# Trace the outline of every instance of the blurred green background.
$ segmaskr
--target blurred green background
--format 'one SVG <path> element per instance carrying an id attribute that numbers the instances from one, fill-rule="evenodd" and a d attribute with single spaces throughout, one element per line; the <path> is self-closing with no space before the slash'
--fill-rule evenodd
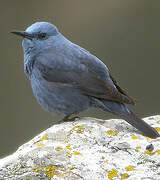
<path id="1" fill-rule="evenodd" d="M 23 72 L 23 53 L 21 45 L 21 39 L 9 33 L 12 30 L 23 30 L 31 24 L 37 21 L 48 21 L 56 25 L 59 29 L 67 38 L 85 48 L 98 57 L 107 65 L 115 78 L 124 89 L 128 90 L 129 94 L 137 100 L 137 106 L 132 108 L 140 117 L 155 115 L 160 113 L 159 106 L 159 91 L 160 87 L 159 83 L 160 51 L 160 1 L 142 0 L 87 0 L 83 1 L 71 0 L 64 1 L 56 0 L 41 0 L 27 1 L 13 0 L 15 1 L 6 0 L 1 2 L 0 8 L 1 38 L 0 48 L 1 54 L 1 80 L 0 123 L 0 157 L 3 157 L 16 150 L 19 146 L 50 126 L 54 120 L 62 118 L 46 112 L 39 106 L 34 98 L 28 81 Z M 82 116 L 89 116 L 106 119 L 115 117 L 108 113 L 93 109 L 80 114 Z"/>

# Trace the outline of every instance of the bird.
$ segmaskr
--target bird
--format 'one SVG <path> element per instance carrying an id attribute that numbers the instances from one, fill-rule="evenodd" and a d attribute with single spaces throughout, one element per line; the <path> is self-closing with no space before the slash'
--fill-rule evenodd
<path id="1" fill-rule="evenodd" d="M 31 25 L 24 31 L 12 31 L 10 32 L 23 38 L 22 44 L 24 53 L 24 71 L 30 82 L 34 96 L 41 107 L 49 112 L 60 114 L 64 115 L 64 121 L 72 115 L 79 113 L 82 111 L 87 110 L 93 107 L 98 108 L 116 115 L 121 118 L 141 132 L 145 136 L 152 138 L 156 138 L 160 136 L 157 131 L 134 113 L 132 111 L 127 105 L 128 104 L 135 105 L 135 101 L 129 96 L 127 92 L 123 90 L 117 82 L 112 76 L 107 66 L 98 58 L 85 49 L 67 39 L 63 34 L 59 32 L 58 28 L 54 25 L 48 22 L 36 22 Z"/>

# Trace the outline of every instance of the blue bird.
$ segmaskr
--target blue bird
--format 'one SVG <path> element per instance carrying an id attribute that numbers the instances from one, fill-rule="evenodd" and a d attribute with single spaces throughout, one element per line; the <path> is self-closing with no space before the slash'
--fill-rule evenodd
<path id="1" fill-rule="evenodd" d="M 47 111 L 65 115 L 64 120 L 69 118 L 73 114 L 75 114 L 93 107 L 99 108 L 117 115 L 142 132 L 146 136 L 153 138 L 159 137 L 160 136 L 158 132 L 133 113 L 125 104 L 135 104 L 132 98 L 128 96 L 126 92 L 122 89 L 111 75 L 106 65 L 99 59 L 86 50 L 70 41 L 59 32 L 56 26 L 47 22 L 36 22 L 29 27 L 24 31 L 13 31 L 11 32 L 24 38 L 22 44 L 24 51 L 24 71 L 30 82 L 35 97 L 38 103 Z"/>

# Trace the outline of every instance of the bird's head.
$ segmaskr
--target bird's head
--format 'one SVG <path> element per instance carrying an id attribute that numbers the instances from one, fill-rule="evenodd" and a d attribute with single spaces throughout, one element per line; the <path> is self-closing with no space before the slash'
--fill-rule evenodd
<path id="1" fill-rule="evenodd" d="M 24 31 L 11 31 L 11 33 L 18 35 L 24 38 L 22 43 L 24 50 L 24 52 L 30 50 L 28 49 L 33 49 L 37 51 L 41 51 L 48 48 L 53 45 L 57 38 L 56 37 L 60 34 L 58 30 L 54 25 L 47 22 L 36 22 L 30 26 Z"/>

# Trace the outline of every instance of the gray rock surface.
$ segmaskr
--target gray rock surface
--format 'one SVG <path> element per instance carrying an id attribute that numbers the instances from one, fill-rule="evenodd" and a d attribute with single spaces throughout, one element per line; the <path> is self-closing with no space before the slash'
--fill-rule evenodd
<path id="1" fill-rule="evenodd" d="M 123 120 L 112 119 L 107 121 L 91 118 L 82 118 L 72 122 L 68 122 L 52 126 L 37 136 L 27 143 L 21 146 L 16 152 L 9 156 L 0 160 L 0 180 L 44 180 L 52 179 L 57 180 L 99 180 L 116 179 L 140 180 L 145 179 L 160 180 L 160 138 L 155 139 L 151 139 L 143 136 L 137 131 Z M 160 132 L 160 115 L 145 118 L 146 121 Z"/>

